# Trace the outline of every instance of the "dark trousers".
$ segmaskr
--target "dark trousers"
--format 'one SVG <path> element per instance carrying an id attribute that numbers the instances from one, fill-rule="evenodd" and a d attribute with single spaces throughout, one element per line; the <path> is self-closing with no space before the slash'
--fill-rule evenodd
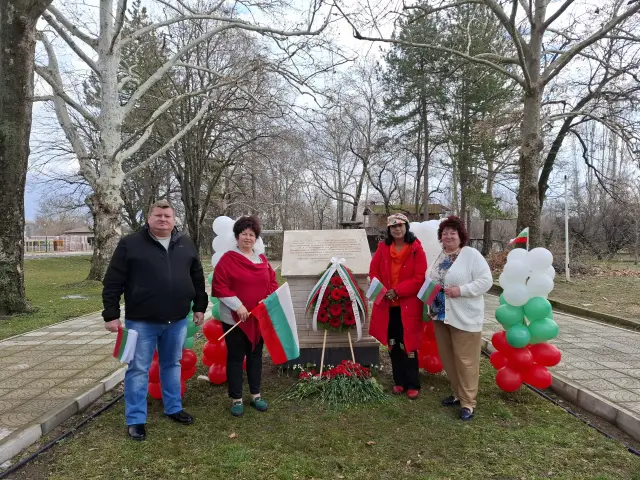
<path id="1" fill-rule="evenodd" d="M 418 355 L 417 351 L 411 352 L 406 352 L 403 338 L 404 334 L 400 307 L 391 307 L 388 329 L 388 342 L 389 350 L 392 366 L 392 372 L 395 385 L 404 387 L 406 389 L 420 390 L 419 372 Z"/>
<path id="2" fill-rule="evenodd" d="M 228 352 L 227 357 L 227 369 L 228 393 L 230 398 L 237 399 L 241 399 L 243 390 L 243 363 L 246 356 L 247 376 L 251 395 L 260 393 L 261 383 L 263 342 L 262 337 L 256 346 L 252 351 L 252 344 L 240 327 L 233 329 L 225 338 Z M 232 326 L 225 323 L 221 323 L 225 332 L 229 330 Z"/>

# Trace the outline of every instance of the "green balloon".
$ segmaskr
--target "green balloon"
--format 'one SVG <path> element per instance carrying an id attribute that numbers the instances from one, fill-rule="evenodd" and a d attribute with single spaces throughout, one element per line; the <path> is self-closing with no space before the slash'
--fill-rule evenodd
<path id="1" fill-rule="evenodd" d="M 545 318 L 531 323 L 528 328 L 531 335 L 537 339 L 539 339 L 542 341 L 548 341 L 554 339 L 558 334 L 559 328 L 555 321 L 550 318 Z"/>
<path id="2" fill-rule="evenodd" d="M 220 320 L 220 315 L 219 300 L 218 302 L 214 302 L 212 307 L 211 314 L 212 312 L 212 317 L 217 320 Z"/>
<path id="3" fill-rule="evenodd" d="M 547 318 L 551 316 L 552 312 L 552 307 L 549 301 L 542 297 L 532 297 L 524 306 L 524 313 L 529 321 L 533 322 Z"/>
<path id="4" fill-rule="evenodd" d="M 506 330 L 506 337 L 507 343 L 511 346 L 515 348 L 523 348 L 527 346 L 530 341 L 531 335 L 527 327 L 523 325 L 515 325 Z"/>
<path id="5" fill-rule="evenodd" d="M 507 304 L 499 306 L 495 313 L 495 317 L 498 322 L 506 329 L 515 325 L 522 324 L 524 319 L 524 309 L 521 307 L 517 307 Z"/>
<path id="6" fill-rule="evenodd" d="M 540 343 L 544 343 L 545 341 L 541 339 L 532 335 L 530 340 L 530 344 L 532 345 Z"/>
<path id="7" fill-rule="evenodd" d="M 186 349 L 192 349 L 194 345 L 194 339 L 193 337 L 189 337 L 185 340 L 183 348 Z"/>
<path id="8" fill-rule="evenodd" d="M 504 294 L 501 294 L 499 297 L 499 301 L 500 305 L 504 305 L 508 304 L 506 300 L 504 298 Z"/>
<path id="9" fill-rule="evenodd" d="M 199 327 L 194 324 L 193 320 L 188 320 L 187 331 L 187 337 L 193 337 L 196 332 L 198 331 Z"/>
<path id="10" fill-rule="evenodd" d="M 213 273 L 212 271 L 211 274 L 210 272 L 207 278 L 207 281 L 209 285 L 212 283 Z"/>

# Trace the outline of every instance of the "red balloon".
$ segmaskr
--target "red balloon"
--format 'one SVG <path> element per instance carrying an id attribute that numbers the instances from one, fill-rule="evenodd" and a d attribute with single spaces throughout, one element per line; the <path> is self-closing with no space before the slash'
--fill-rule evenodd
<path id="1" fill-rule="evenodd" d="M 515 369 L 521 370 L 529 368 L 533 365 L 533 356 L 530 351 L 526 348 L 512 348 L 507 354 L 509 365 Z"/>
<path id="2" fill-rule="evenodd" d="M 203 348 L 203 355 L 207 357 L 215 363 L 226 366 L 227 360 L 227 348 L 225 342 L 220 342 L 216 343 L 206 342 Z"/>
<path id="3" fill-rule="evenodd" d="M 431 374 L 435 374 L 439 373 L 443 370 L 443 366 L 440 359 L 437 355 L 430 354 L 430 355 L 425 356 L 425 364 L 424 368 L 427 372 Z"/>
<path id="4" fill-rule="evenodd" d="M 419 349 L 419 351 L 423 354 L 437 354 L 438 350 L 437 348 L 437 344 L 435 340 L 428 340 L 425 336 Z"/>
<path id="5" fill-rule="evenodd" d="M 527 369 L 522 372 L 522 378 L 524 382 L 536 388 L 541 389 L 545 389 L 550 387 L 552 383 L 552 376 L 546 367 L 541 365 L 534 364 L 534 365 Z"/>
<path id="6" fill-rule="evenodd" d="M 194 365 L 191 369 L 187 369 L 183 367 L 181 371 L 181 380 L 185 380 L 185 381 L 193 377 L 195 374 L 197 370 L 197 365 Z"/>
<path id="7" fill-rule="evenodd" d="M 492 337 L 491 342 L 495 349 L 504 353 L 505 353 L 511 349 L 514 349 L 508 343 L 506 339 L 506 331 L 502 331 L 494 333 Z"/>
<path id="8" fill-rule="evenodd" d="M 499 388 L 506 392 L 511 392 L 515 391 L 521 387 L 522 383 L 522 375 L 517 371 L 507 366 L 498 370 L 496 377 L 496 383 Z"/>
<path id="9" fill-rule="evenodd" d="M 499 351 L 494 351 L 490 356 L 490 362 L 495 369 L 498 370 L 508 365 L 508 359 Z"/>
<path id="10" fill-rule="evenodd" d="M 182 349 L 182 358 L 180 361 L 183 370 L 190 370 L 196 366 L 197 360 L 197 354 L 193 350 L 189 349 Z"/>
<path id="11" fill-rule="evenodd" d="M 203 354 L 202 358 L 202 362 L 205 366 L 209 367 L 213 365 L 215 363 L 214 360 Z"/>
<path id="12" fill-rule="evenodd" d="M 424 322 L 423 325 L 423 333 L 427 338 L 431 340 L 435 339 L 434 321 L 429 321 L 431 322 Z"/>
<path id="13" fill-rule="evenodd" d="M 202 327 L 202 331 L 204 335 L 208 341 L 214 343 L 218 342 L 218 338 L 223 335 L 224 331 L 223 330 L 221 322 L 216 320 L 210 320 L 205 322 Z"/>
<path id="14" fill-rule="evenodd" d="M 151 397 L 155 399 L 160 400 L 162 397 L 162 395 L 160 383 L 156 382 L 150 382 L 148 385 L 148 392 Z"/>
<path id="15" fill-rule="evenodd" d="M 209 380 L 213 383 L 217 385 L 223 384 L 227 381 L 226 366 L 222 366 L 218 364 L 215 364 L 210 367 L 208 374 Z"/>
<path id="16" fill-rule="evenodd" d="M 246 357 L 245 357 L 243 361 L 243 363 L 242 367 L 245 372 L 247 367 Z"/>
<path id="17" fill-rule="evenodd" d="M 560 363 L 562 355 L 560 350 L 552 344 L 544 343 L 540 343 L 529 346 L 529 349 L 533 355 L 533 359 L 536 364 L 548 367 L 556 366 Z"/>
<path id="18" fill-rule="evenodd" d="M 151 364 L 149 371 L 149 382 L 152 383 L 159 383 L 160 381 L 159 369 L 159 365 L 157 361 L 153 360 Z"/>

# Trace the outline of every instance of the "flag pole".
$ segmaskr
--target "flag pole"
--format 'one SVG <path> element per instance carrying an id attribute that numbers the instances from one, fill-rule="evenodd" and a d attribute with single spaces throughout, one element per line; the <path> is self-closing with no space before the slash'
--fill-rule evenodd
<path id="1" fill-rule="evenodd" d="M 527 231 L 526 250 L 529 251 L 529 240 L 530 234 L 530 230 L 527 226 Z"/>
<path id="2" fill-rule="evenodd" d="M 234 329 L 238 326 L 239 326 L 241 322 L 238 322 L 234 325 L 221 336 L 218 339 L 218 341 L 220 341 L 228 334 Z"/>
<path id="3" fill-rule="evenodd" d="M 324 329 L 323 345 L 322 347 L 321 360 L 320 371 L 319 375 L 321 378 L 323 371 L 324 363 L 324 359 L 326 343 L 327 333 L 327 329 Z"/>
<path id="4" fill-rule="evenodd" d="M 356 363 L 355 358 L 354 352 L 351 335 L 350 330 L 348 330 L 348 334 L 349 344 L 351 352 L 352 358 L 353 363 Z"/>
<path id="5" fill-rule="evenodd" d="M 565 218 L 565 267 L 566 281 L 570 282 L 569 257 L 569 227 L 568 204 L 568 195 L 567 178 L 566 174 L 564 178 L 565 182 Z"/>

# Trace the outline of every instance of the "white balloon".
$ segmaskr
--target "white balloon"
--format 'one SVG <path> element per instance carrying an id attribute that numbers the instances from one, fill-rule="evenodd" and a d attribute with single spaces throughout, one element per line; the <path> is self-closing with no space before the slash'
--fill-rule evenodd
<path id="1" fill-rule="evenodd" d="M 234 220 L 227 216 L 218 216 L 214 221 L 212 226 L 214 231 L 217 235 L 222 235 L 232 230 L 234 224 Z"/>
<path id="2" fill-rule="evenodd" d="M 534 273 L 527 282 L 527 289 L 531 297 L 547 297 L 552 290 L 553 290 L 554 284 L 553 280 L 545 273 Z"/>
<path id="3" fill-rule="evenodd" d="M 508 277 L 503 273 L 501 273 L 498 280 L 499 280 L 499 284 L 503 289 L 503 290 L 507 288 L 510 283 Z"/>
<path id="4" fill-rule="evenodd" d="M 254 246 L 254 251 L 258 254 L 262 254 L 265 252 L 265 248 L 264 243 L 262 237 L 259 237 L 256 241 L 255 245 Z"/>
<path id="5" fill-rule="evenodd" d="M 217 252 L 212 256 L 211 263 L 213 268 L 215 268 L 215 267 L 224 253 L 222 252 Z"/>
<path id="6" fill-rule="evenodd" d="M 556 273 L 556 272 L 553 266 L 550 266 L 545 272 L 545 274 L 551 278 L 552 280 L 555 279 Z"/>
<path id="7" fill-rule="evenodd" d="M 212 245 L 214 252 L 218 252 L 223 250 L 224 240 L 224 239 L 220 234 L 213 239 L 212 244 Z"/>
<path id="8" fill-rule="evenodd" d="M 519 261 L 508 261 L 505 265 L 503 272 L 506 276 L 518 281 L 524 282 L 528 278 L 529 274 L 529 267 L 526 263 Z"/>
<path id="9" fill-rule="evenodd" d="M 539 247 L 529 251 L 528 256 L 529 266 L 532 271 L 537 272 L 544 272 L 552 265 L 553 261 L 553 256 L 550 251 L 545 248 Z"/>
<path id="10" fill-rule="evenodd" d="M 509 285 L 503 292 L 504 298 L 506 302 L 513 306 L 522 306 L 526 304 L 529 299 L 529 293 L 525 285 L 514 284 L 516 285 Z"/>
<path id="11" fill-rule="evenodd" d="M 520 248 L 516 248 L 511 250 L 507 256 L 507 262 L 511 262 L 518 261 L 528 264 L 528 250 Z"/>

